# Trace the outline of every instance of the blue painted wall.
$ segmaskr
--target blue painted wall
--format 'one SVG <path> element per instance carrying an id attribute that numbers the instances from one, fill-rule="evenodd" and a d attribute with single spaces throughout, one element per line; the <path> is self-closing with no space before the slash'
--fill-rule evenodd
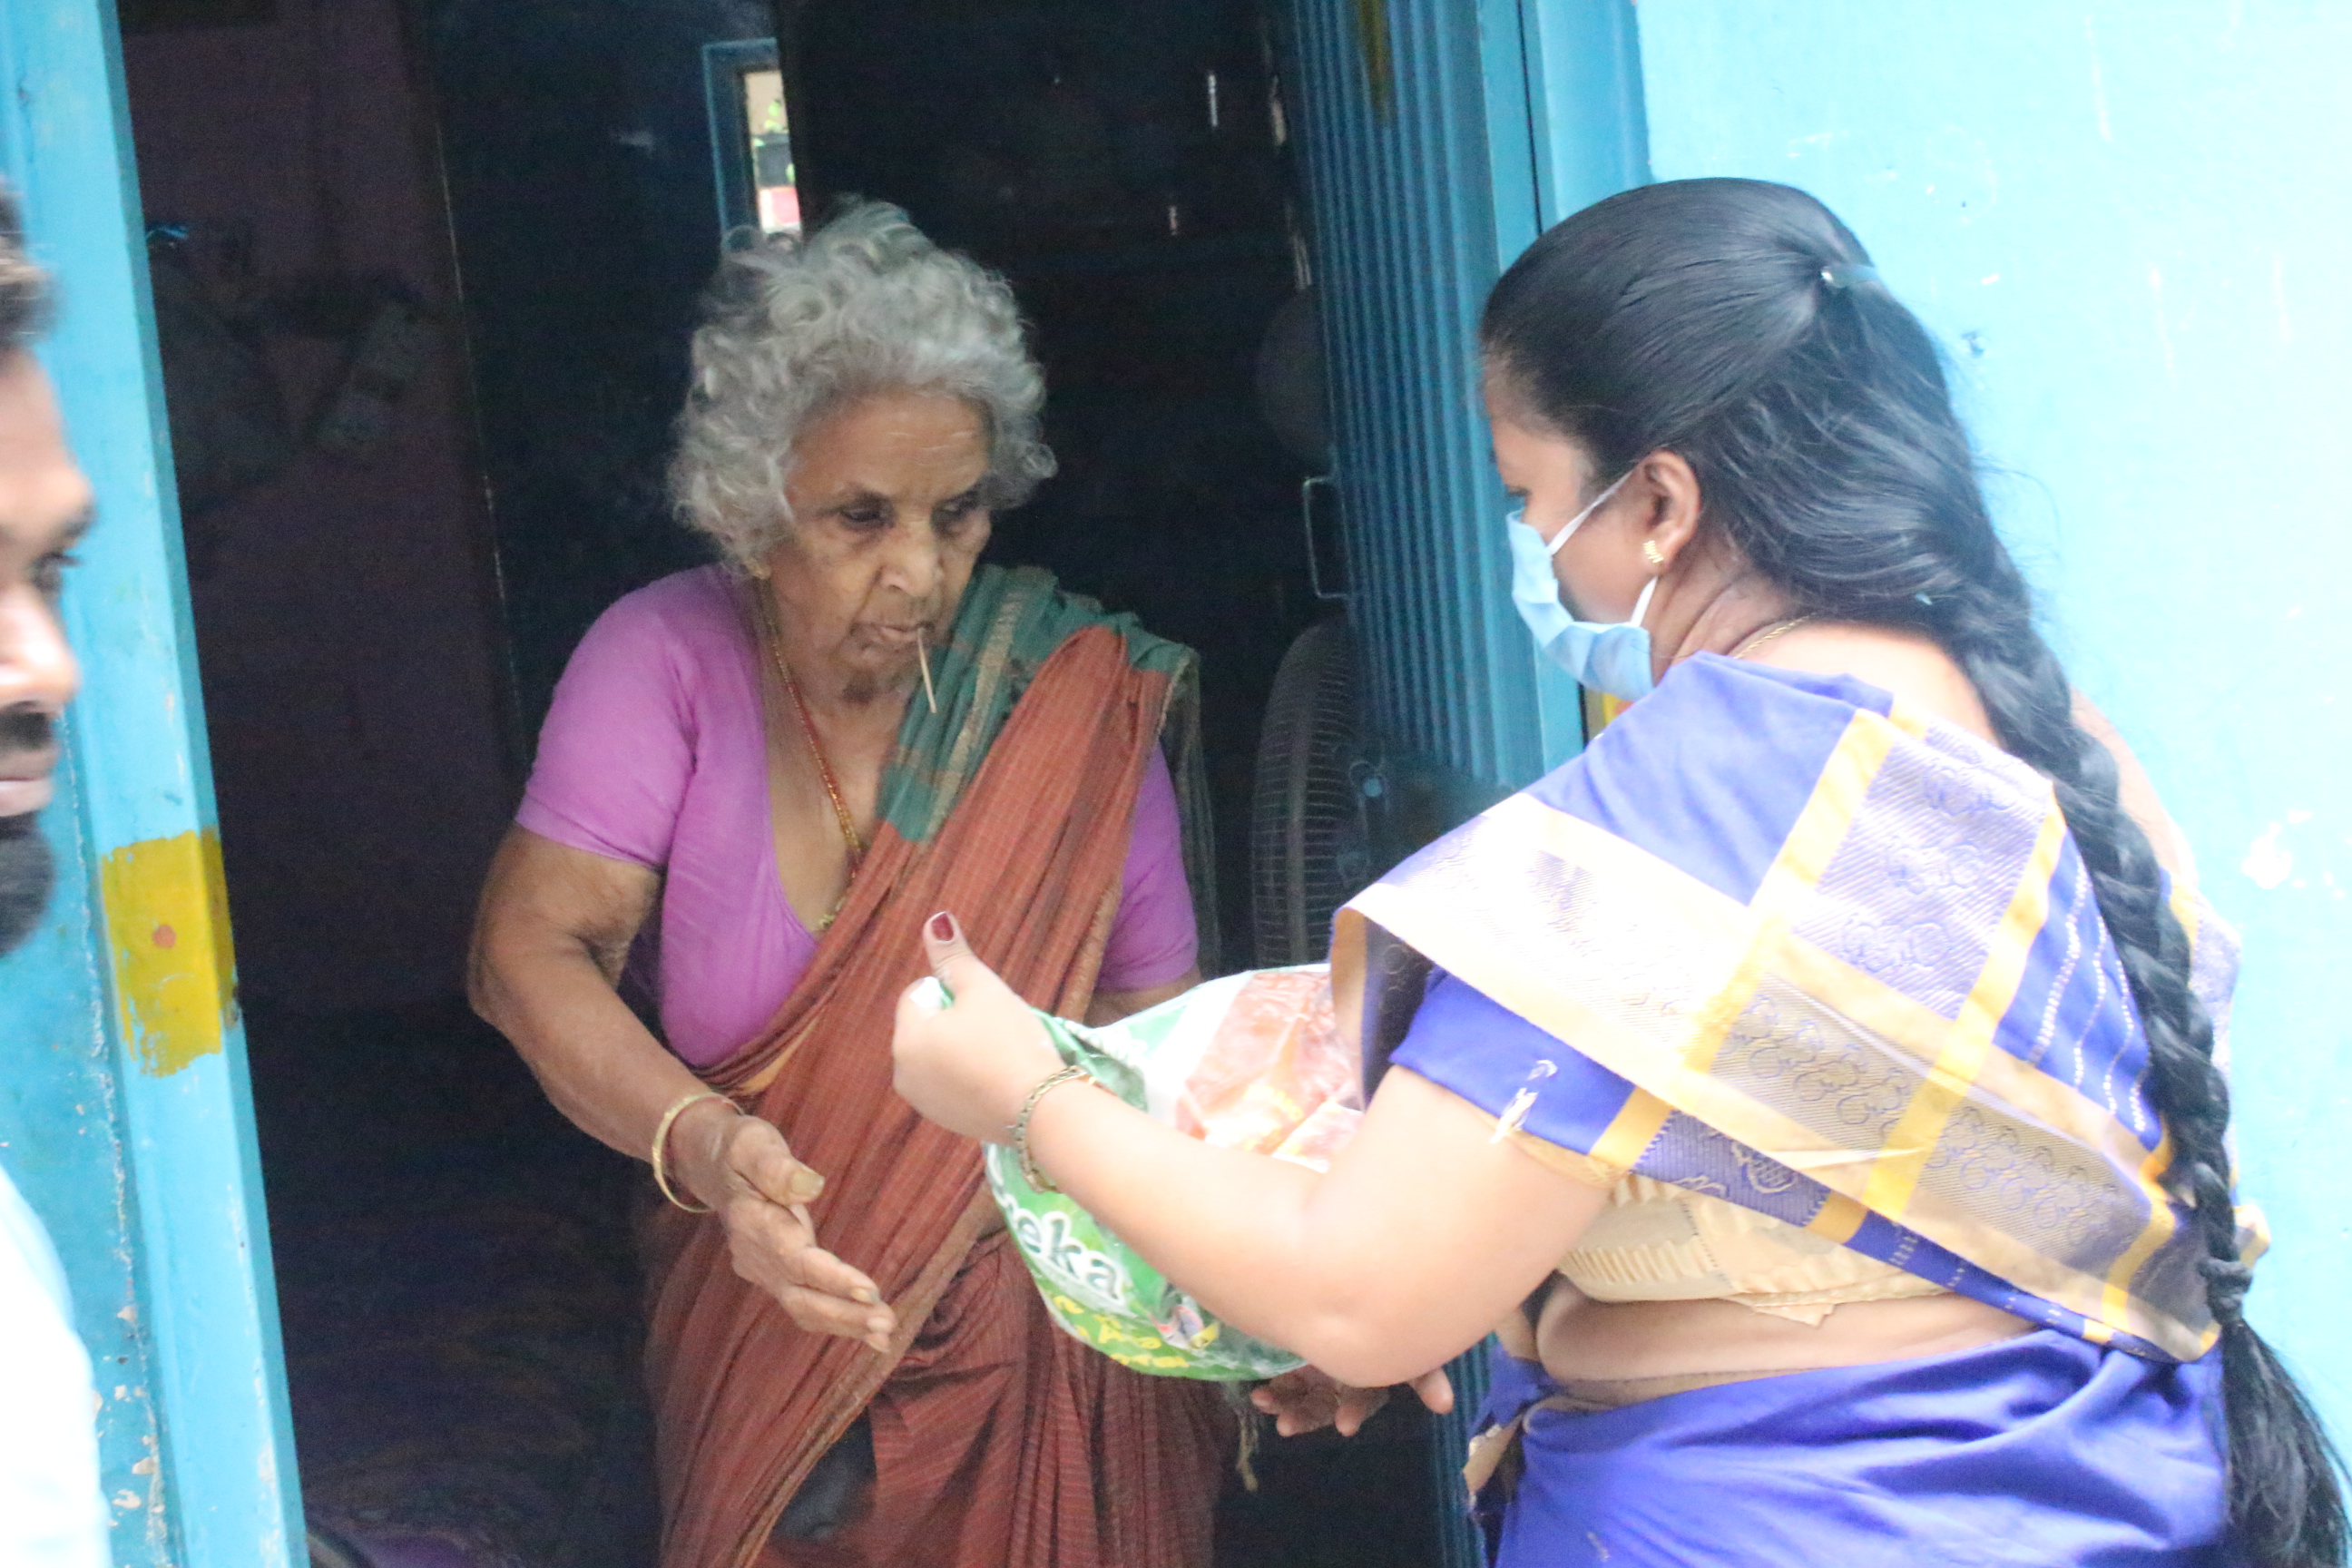
<path id="1" fill-rule="evenodd" d="M 2200 849 L 2206 889 L 2247 941 L 2234 1031 L 2243 1184 L 2269 1211 L 2279 1246 L 2261 1268 L 2251 1308 L 2352 1436 L 2352 1353 L 2339 1330 L 2352 1274 L 2340 1151 L 2352 1118 L 2352 1016 L 2336 988 L 2352 945 L 2352 731 L 2345 696 L 2352 654 L 2352 531 L 2344 525 L 2345 367 L 2352 362 L 2352 6 L 2272 0 L 1641 0 L 1640 45 L 1655 177 L 1735 174 L 1785 180 L 1819 195 L 1860 234 L 1893 289 L 1921 313 L 1949 352 L 1965 414 L 1991 465 L 1998 515 L 2043 594 L 2048 619 L 2077 682 L 2119 722 Z"/>
<path id="2" fill-rule="evenodd" d="M 23 201 L 29 248 L 58 280 L 60 317 L 40 353 L 57 385 L 69 438 L 96 489 L 99 519 L 65 595 L 67 627 L 85 667 L 85 690 L 68 719 L 68 778 L 43 823 L 60 852 L 66 885 L 41 938 L 0 969 L 0 1050 L 8 1067 L 0 1103 L 0 1151 L 54 1233 L 76 1293 L 79 1325 L 98 1363 L 102 1451 L 120 1563 L 277 1568 L 302 1551 L 293 1462 L 244 1055 L 228 985 L 230 966 L 177 512 L 167 476 L 161 392 L 111 0 L 15 0 L 0 14 L 0 156 Z"/>

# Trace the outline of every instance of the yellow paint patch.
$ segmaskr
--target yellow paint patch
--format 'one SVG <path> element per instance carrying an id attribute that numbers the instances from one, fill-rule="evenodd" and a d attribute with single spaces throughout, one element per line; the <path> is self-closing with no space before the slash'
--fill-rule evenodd
<path id="1" fill-rule="evenodd" d="M 208 829 L 131 844 L 107 855 L 100 869 L 100 887 L 120 1023 L 144 1071 L 166 1077 L 220 1049 L 236 1005 L 234 967 L 221 849 L 216 831 Z"/>

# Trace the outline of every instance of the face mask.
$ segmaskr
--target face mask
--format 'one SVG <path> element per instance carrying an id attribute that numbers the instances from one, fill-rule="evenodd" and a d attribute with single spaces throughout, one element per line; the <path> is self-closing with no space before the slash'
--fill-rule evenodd
<path id="1" fill-rule="evenodd" d="M 1513 512 L 1506 523 L 1513 563 L 1513 599 L 1520 616 L 1541 651 L 1583 686 L 1631 702 L 1653 689 L 1651 637 L 1641 624 L 1658 580 L 1653 577 L 1641 590 L 1630 621 L 1621 624 L 1577 620 L 1561 603 L 1551 559 L 1583 522 L 1615 493 L 1631 476 L 1631 471 L 1611 485 L 1546 544 L 1541 535 L 1524 521 L 1524 508 Z"/>

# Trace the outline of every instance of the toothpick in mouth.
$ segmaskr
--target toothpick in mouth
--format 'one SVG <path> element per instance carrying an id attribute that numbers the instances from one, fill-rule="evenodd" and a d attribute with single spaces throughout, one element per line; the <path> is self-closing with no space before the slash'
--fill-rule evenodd
<path id="1" fill-rule="evenodd" d="M 918 641 L 919 662 L 929 712 L 935 716 L 939 711 L 927 655 L 927 637 L 919 633 Z"/>

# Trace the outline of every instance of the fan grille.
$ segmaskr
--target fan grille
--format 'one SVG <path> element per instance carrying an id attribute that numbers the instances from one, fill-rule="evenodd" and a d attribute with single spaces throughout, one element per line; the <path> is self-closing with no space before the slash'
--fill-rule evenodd
<path id="1" fill-rule="evenodd" d="M 1356 715 L 1352 640 L 1345 620 L 1333 619 L 1311 627 L 1294 642 L 1279 668 L 1264 721 L 1254 791 L 1251 848 L 1254 938 L 1256 962 L 1263 966 L 1319 962 L 1328 956 L 1333 914 L 1368 879 L 1370 856 L 1364 809 L 1363 763 Z"/>

